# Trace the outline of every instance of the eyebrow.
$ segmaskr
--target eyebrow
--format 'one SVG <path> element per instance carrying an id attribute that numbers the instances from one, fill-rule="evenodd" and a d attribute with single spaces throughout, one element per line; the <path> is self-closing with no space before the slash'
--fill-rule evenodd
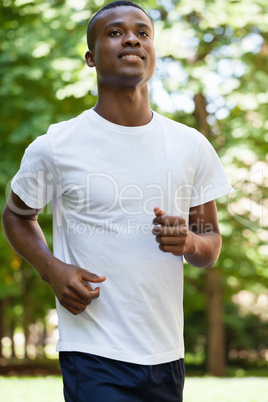
<path id="1" fill-rule="evenodd" d="M 105 29 L 108 29 L 109 27 L 116 26 L 123 26 L 125 24 L 124 21 L 116 21 L 112 22 L 105 26 Z M 138 22 L 134 24 L 137 26 L 137 27 L 149 29 L 151 32 L 152 30 L 152 28 L 147 24 L 143 22 Z"/>

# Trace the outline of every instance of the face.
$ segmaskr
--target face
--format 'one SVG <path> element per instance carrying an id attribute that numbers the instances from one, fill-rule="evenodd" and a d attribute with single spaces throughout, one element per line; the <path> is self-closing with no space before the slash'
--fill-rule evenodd
<path id="1" fill-rule="evenodd" d="M 143 11 L 131 6 L 122 6 L 104 11 L 95 22 L 95 43 L 94 50 L 88 51 L 86 55 L 87 64 L 91 67 L 95 66 L 97 72 L 98 84 L 114 87 L 127 86 L 135 86 L 147 83 L 152 76 L 154 72 L 156 61 L 155 50 L 153 40 L 153 26 L 151 21 Z"/>

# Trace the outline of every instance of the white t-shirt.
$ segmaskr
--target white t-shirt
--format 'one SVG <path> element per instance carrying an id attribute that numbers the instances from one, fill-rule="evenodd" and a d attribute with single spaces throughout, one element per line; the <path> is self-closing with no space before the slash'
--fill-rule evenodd
<path id="1" fill-rule="evenodd" d="M 184 357 L 183 326 L 183 258 L 160 251 L 152 233 L 153 207 L 158 206 L 168 214 L 183 216 L 187 221 L 190 208 L 210 201 L 229 193 L 232 188 L 226 177 L 220 161 L 213 148 L 202 134 L 193 129 L 164 117 L 155 112 L 149 124 L 137 127 L 120 126 L 107 121 L 92 109 L 69 121 L 53 125 L 49 129 L 47 134 L 39 137 L 28 147 L 22 161 L 20 170 L 12 181 L 12 190 L 31 208 L 42 208 L 53 199 L 53 241 L 54 255 L 65 262 L 77 265 L 99 275 L 106 275 L 106 281 L 100 284 L 101 290 L 100 297 L 92 302 L 83 313 L 74 316 L 57 302 L 59 321 L 59 334 L 58 351 L 80 351 L 128 362 L 151 365 L 175 360 Z"/>

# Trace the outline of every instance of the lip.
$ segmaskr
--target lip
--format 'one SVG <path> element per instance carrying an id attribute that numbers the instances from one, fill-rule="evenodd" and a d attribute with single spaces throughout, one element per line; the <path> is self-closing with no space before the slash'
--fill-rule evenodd
<path id="1" fill-rule="evenodd" d="M 145 58 L 142 52 L 136 51 L 124 51 L 120 53 L 119 56 L 120 59 L 126 59 L 135 61 L 135 60 L 139 59 L 143 60 Z"/>

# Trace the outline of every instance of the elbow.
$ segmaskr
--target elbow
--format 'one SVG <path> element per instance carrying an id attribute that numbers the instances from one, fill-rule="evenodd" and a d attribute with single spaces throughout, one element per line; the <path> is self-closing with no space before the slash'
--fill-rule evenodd
<path id="1" fill-rule="evenodd" d="M 216 243 L 211 251 L 207 265 L 202 268 L 208 269 L 214 266 L 217 261 L 218 261 L 221 251 L 222 243 L 222 239 L 220 234 L 217 234 L 217 239 Z"/>
<path id="2" fill-rule="evenodd" d="M 9 214 L 8 207 L 6 204 L 5 206 L 2 213 L 1 220 L 1 226 L 4 233 L 4 234 L 6 233 L 6 229 L 8 225 L 8 218 Z"/>
<path id="3" fill-rule="evenodd" d="M 221 235 L 215 232 L 212 234 L 206 235 L 202 234 L 199 238 L 201 241 L 195 253 L 183 255 L 188 263 L 198 268 L 208 269 L 214 266 L 218 259 L 220 255 L 222 243 Z"/>

